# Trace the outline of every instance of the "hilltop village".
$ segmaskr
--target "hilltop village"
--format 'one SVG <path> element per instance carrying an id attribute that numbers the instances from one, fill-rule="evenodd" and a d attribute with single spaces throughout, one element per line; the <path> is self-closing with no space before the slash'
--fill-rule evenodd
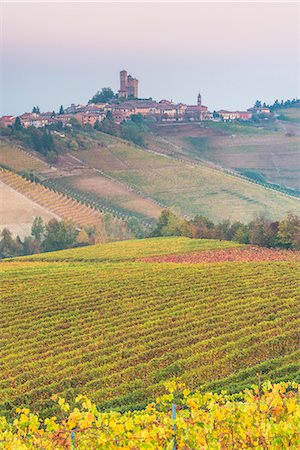
<path id="1" fill-rule="evenodd" d="M 220 120 L 225 121 L 242 120 L 244 121 L 251 120 L 253 114 L 258 114 L 267 115 L 271 113 L 270 108 L 260 105 L 255 108 L 251 108 L 246 111 L 231 111 L 223 110 L 210 112 L 207 106 L 203 105 L 200 92 L 197 97 L 197 101 L 195 105 L 189 105 L 182 103 L 175 103 L 169 100 L 163 99 L 159 101 L 155 101 L 151 98 L 147 99 L 139 99 L 138 92 L 139 83 L 137 79 L 128 74 L 126 70 L 120 71 L 120 87 L 119 92 L 106 101 L 91 101 L 86 105 L 78 105 L 72 104 L 64 110 L 61 106 L 59 113 L 51 112 L 40 112 L 38 107 L 34 107 L 31 113 L 27 112 L 19 116 L 22 126 L 27 128 L 32 126 L 38 128 L 53 124 L 54 125 L 59 122 L 64 126 L 72 126 L 72 121 L 76 120 L 81 126 L 88 125 L 94 126 L 96 122 L 102 122 L 109 112 L 116 123 L 120 123 L 129 119 L 133 115 L 139 114 L 144 118 L 148 118 L 158 122 L 192 121 L 197 122 L 212 120 Z M 9 115 L 5 115 L 0 118 L 0 126 L 5 127 L 12 126 L 15 122 L 17 116 Z"/>

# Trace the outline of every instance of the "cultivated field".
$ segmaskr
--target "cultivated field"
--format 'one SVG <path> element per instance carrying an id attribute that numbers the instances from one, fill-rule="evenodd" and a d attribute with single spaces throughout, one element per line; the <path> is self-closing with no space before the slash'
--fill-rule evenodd
<path id="1" fill-rule="evenodd" d="M 299 128 L 299 124 L 287 120 L 275 123 L 272 128 L 263 129 L 253 126 L 225 123 L 216 123 L 165 125 L 157 128 L 158 136 L 150 135 L 148 141 L 150 147 L 164 153 L 174 153 L 180 156 L 207 161 L 226 168 L 238 169 L 243 173 L 265 177 L 267 181 L 291 188 L 300 189 L 299 179 L 300 161 L 300 136 L 289 132 L 291 126 Z M 295 115 L 297 110 L 292 112 L 288 111 L 289 115 Z"/>
<path id="2" fill-rule="evenodd" d="M 79 249 L 73 249 L 62 251 L 32 255 L 20 258 L 21 261 L 78 261 L 109 262 L 132 261 L 142 257 L 150 257 L 174 254 L 183 254 L 187 252 L 201 251 L 218 248 L 217 249 L 239 248 L 245 246 L 232 241 L 218 241 L 207 239 L 192 239 L 185 237 L 168 237 L 164 238 L 150 238 L 146 240 L 132 240 L 119 243 L 113 242 L 99 245 L 89 246 Z"/>
<path id="3" fill-rule="evenodd" d="M 11 423 L 1 416 L 0 440 L 5 448 L 25 448 L 29 450 L 35 450 L 38 446 L 39 450 L 63 450 L 67 448 L 113 450 L 122 448 L 127 450 L 132 449 L 164 450 L 172 448 L 179 450 L 213 449 L 232 450 L 236 448 L 261 448 L 259 444 L 264 443 L 264 448 L 277 450 L 296 449 L 300 445 L 299 426 L 300 400 L 297 391 L 300 387 L 297 383 L 287 382 L 273 384 L 268 381 L 261 386 L 256 386 L 234 395 L 193 392 L 182 384 L 174 382 L 166 383 L 166 394 L 158 398 L 143 410 L 121 413 L 99 411 L 96 405 L 84 396 L 78 396 L 75 409 L 70 408 L 70 404 L 60 397 L 53 398 L 58 410 L 57 415 L 43 420 L 25 408 L 19 408 L 17 418 Z M 62 414 L 63 420 L 58 419 Z"/>
<path id="4" fill-rule="evenodd" d="M 85 193 L 89 194 L 103 203 L 124 212 L 124 214 L 129 213 L 137 214 L 141 217 L 147 219 L 157 219 L 162 211 L 162 208 L 152 200 L 136 193 L 136 192 L 125 185 L 114 180 L 101 175 L 101 174 L 90 171 L 89 172 L 85 171 L 85 173 L 63 177 L 58 180 L 59 185 L 64 185 Z"/>
<path id="5" fill-rule="evenodd" d="M 53 393 L 62 394 L 73 400 L 78 393 L 87 394 L 102 409 L 115 408 L 121 410 L 141 407 L 163 391 L 163 384 L 175 376 L 192 388 L 237 391 L 255 382 L 257 373 L 262 371 L 262 379 L 268 378 L 274 380 L 299 379 L 299 264 L 295 261 L 274 261 L 203 263 L 136 262 L 137 258 L 168 253 L 177 254 L 193 251 L 232 248 L 235 244 L 209 240 L 204 241 L 185 238 L 162 238 L 96 246 L 93 257 L 93 247 L 46 254 L 1 263 L 1 288 L 0 335 L 1 351 L 0 386 L 2 394 L 0 410 L 10 415 L 14 408 L 25 404 L 45 415 L 56 411 L 50 398 Z"/>
<path id="6" fill-rule="evenodd" d="M 137 147 L 123 140 L 101 133 L 91 132 L 91 136 L 82 132 L 86 147 L 71 153 L 62 154 L 56 166 L 52 168 L 39 168 L 43 178 L 50 180 L 51 186 L 76 198 L 83 197 L 84 201 L 96 204 L 99 208 L 121 217 L 135 217 L 144 222 L 151 222 L 159 216 L 162 207 L 172 207 L 176 213 L 190 217 L 200 214 L 205 215 L 216 222 L 226 219 L 247 222 L 251 221 L 255 215 L 262 213 L 272 219 L 280 219 L 290 211 L 300 214 L 300 205 L 298 200 L 212 168 L 214 163 L 230 167 L 240 168 L 242 173 L 248 170 L 255 177 L 267 176 L 268 171 L 277 171 L 277 182 L 281 176 L 290 178 L 290 186 L 295 187 L 298 181 L 297 168 L 297 136 L 286 136 L 282 131 L 266 130 L 251 126 L 213 123 L 204 125 L 192 124 L 165 125 L 160 128 L 159 135 L 148 140 L 149 150 Z M 22 150 L 14 149 L 16 161 L 24 156 L 29 160 L 27 167 L 32 169 L 31 160 L 38 161 Z M 201 159 L 208 158 L 213 163 L 195 163 L 200 154 Z M 174 156 L 191 160 L 190 161 L 178 160 L 169 156 Z M 158 152 L 153 153 L 150 148 L 154 148 Z"/>
<path id="7" fill-rule="evenodd" d="M 45 171 L 49 170 L 49 165 L 33 154 L 32 152 L 26 151 L 7 142 L 0 139 L 0 163 L 16 171 L 26 171 L 33 170 L 39 172 Z"/>
<path id="8" fill-rule="evenodd" d="M 5 186 L 8 186 L 18 193 L 30 200 L 34 203 L 44 208 L 63 219 L 72 221 L 76 224 L 81 226 L 92 225 L 98 226 L 102 223 L 103 217 L 100 212 L 92 209 L 70 198 L 46 188 L 39 184 L 31 182 L 14 173 L 4 169 L 0 169 L 0 181 L 2 181 L 1 185 L 5 190 Z M 19 214 L 24 208 L 26 202 L 24 199 L 24 207 L 22 202 L 12 203 L 10 208 L 15 210 L 15 224 L 11 223 L 12 226 L 19 226 L 20 221 Z"/>
<path id="9" fill-rule="evenodd" d="M 152 153 L 141 148 L 129 146 L 120 140 L 112 138 L 107 147 L 101 147 L 73 153 L 74 155 L 96 169 L 105 171 L 113 178 L 118 180 L 164 205 L 174 208 L 177 212 L 191 216 L 198 214 L 203 214 L 216 221 L 225 219 L 238 220 L 245 222 L 252 220 L 255 214 L 262 213 L 275 219 L 283 216 L 289 211 L 300 212 L 300 206 L 299 201 L 281 194 L 275 191 L 266 189 L 255 184 L 224 173 L 206 166 L 177 160 L 165 156 Z"/>
<path id="10" fill-rule="evenodd" d="M 49 210 L 39 205 L 20 193 L 11 188 L 10 186 L 0 181 L 0 233 L 4 228 L 8 228 L 14 236 L 19 235 L 21 239 L 31 234 L 31 228 L 34 218 L 38 216 L 42 217 L 44 221 L 48 222 L 51 218 L 55 218 L 59 219 L 60 217 Z"/>

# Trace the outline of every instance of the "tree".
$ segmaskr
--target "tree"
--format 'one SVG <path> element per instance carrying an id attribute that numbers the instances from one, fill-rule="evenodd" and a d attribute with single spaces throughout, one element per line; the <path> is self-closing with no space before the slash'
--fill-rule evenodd
<path id="1" fill-rule="evenodd" d="M 45 228 L 45 237 L 42 245 L 42 249 L 47 252 L 48 251 L 54 251 L 72 247 L 76 245 L 76 240 L 78 233 L 76 226 L 72 222 L 66 221 L 59 221 L 55 219 L 51 219 L 48 223 Z"/>
<path id="2" fill-rule="evenodd" d="M 32 236 L 28 236 L 24 238 L 23 247 L 23 255 L 29 255 L 39 253 L 41 252 L 41 246 L 40 242 L 36 241 Z"/>
<path id="3" fill-rule="evenodd" d="M 261 246 L 268 247 L 272 247 L 276 245 L 277 235 L 277 228 L 268 220 L 266 218 L 262 213 L 254 219 L 249 225 L 250 236 L 249 239 L 249 243 Z"/>
<path id="4" fill-rule="evenodd" d="M 244 244 L 249 244 L 250 238 L 250 233 L 248 225 L 242 224 L 240 223 L 236 228 L 233 236 L 233 240 L 239 243 Z"/>
<path id="5" fill-rule="evenodd" d="M 131 121 L 140 126 L 142 125 L 144 121 L 143 122 L 143 117 L 141 113 L 137 113 L 139 114 L 132 114 L 130 117 Z"/>
<path id="6" fill-rule="evenodd" d="M 125 122 L 121 124 L 121 137 L 126 140 L 128 140 L 139 146 L 145 146 L 143 135 L 139 126 L 135 124 L 137 123 L 131 122 Z"/>
<path id="7" fill-rule="evenodd" d="M 40 108 L 38 106 L 34 106 L 32 110 L 32 113 L 40 114 Z"/>
<path id="8" fill-rule="evenodd" d="M 263 103 L 259 100 L 256 100 L 255 104 L 254 105 L 255 108 L 261 108 L 262 104 Z"/>
<path id="9" fill-rule="evenodd" d="M 230 233 L 230 231 L 231 225 L 229 220 L 223 220 L 223 221 L 217 224 L 215 232 L 216 232 L 216 238 L 221 239 L 227 240 Z"/>
<path id="10" fill-rule="evenodd" d="M 23 251 L 22 243 L 21 243 L 20 239 L 14 240 L 16 239 L 13 239 L 12 235 L 9 229 L 5 228 L 4 228 L 1 233 L 2 238 L 0 242 L 0 258 L 7 258 L 22 255 Z"/>
<path id="11" fill-rule="evenodd" d="M 69 123 L 72 127 L 75 130 L 79 130 L 81 127 L 80 123 L 78 121 L 75 117 L 71 117 Z"/>
<path id="12" fill-rule="evenodd" d="M 101 126 L 99 120 L 97 119 L 94 124 L 94 129 L 98 131 L 101 131 Z"/>
<path id="13" fill-rule="evenodd" d="M 42 141 L 43 153 L 47 154 L 50 150 L 51 151 L 55 149 L 53 138 L 49 131 L 46 130 L 46 128 L 44 128 L 43 131 Z"/>
<path id="14" fill-rule="evenodd" d="M 100 131 L 112 135 L 117 136 L 117 127 L 114 119 L 112 115 L 111 111 L 107 111 L 106 117 L 104 119 L 100 124 Z"/>
<path id="15" fill-rule="evenodd" d="M 63 106 L 64 105 L 61 105 L 59 111 L 59 115 L 61 115 L 65 113 Z"/>
<path id="16" fill-rule="evenodd" d="M 279 242 L 283 247 L 287 248 L 300 249 L 300 219 L 296 214 L 289 213 L 287 217 L 279 222 L 278 232 L 278 236 Z"/>
<path id="17" fill-rule="evenodd" d="M 114 94 L 113 90 L 109 87 L 106 87 L 102 88 L 101 92 L 99 91 L 90 99 L 88 103 L 106 103 L 110 101 L 114 96 Z"/>
<path id="18" fill-rule="evenodd" d="M 76 241 L 79 246 L 84 246 L 89 244 L 89 237 L 88 233 L 84 230 L 81 230 L 78 235 Z"/>
<path id="19" fill-rule="evenodd" d="M 16 117 L 13 127 L 13 128 L 15 131 L 19 131 L 23 129 L 23 127 L 22 123 L 20 119 L 20 117 Z"/>
<path id="20" fill-rule="evenodd" d="M 191 221 L 190 221 L 192 237 L 197 238 L 214 238 L 215 236 L 215 228 L 214 223 L 207 218 L 203 216 L 197 216 Z"/>
<path id="21" fill-rule="evenodd" d="M 42 218 L 38 216 L 37 218 L 36 216 L 33 222 L 31 230 L 31 234 L 35 239 L 36 241 L 41 242 L 42 238 L 45 228 L 44 223 Z"/>
<path id="22" fill-rule="evenodd" d="M 178 217 L 170 210 L 166 209 L 167 210 L 163 210 L 160 216 L 156 227 L 151 234 L 152 237 L 167 236 L 182 236 L 182 228 L 184 225 L 184 220 Z"/>

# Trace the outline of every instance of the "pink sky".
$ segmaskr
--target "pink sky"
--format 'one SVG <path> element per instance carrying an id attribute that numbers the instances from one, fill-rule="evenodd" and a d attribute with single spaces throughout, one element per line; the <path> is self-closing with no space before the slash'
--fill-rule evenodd
<path id="1" fill-rule="evenodd" d="M 94 92 L 104 86 L 111 86 L 114 90 L 118 90 L 118 71 L 125 68 L 140 80 L 140 96 L 171 99 L 191 103 L 195 102 L 197 92 L 201 91 L 204 103 L 211 109 L 228 108 L 232 109 L 249 107 L 257 98 L 268 101 L 299 96 L 297 89 L 297 62 L 299 58 L 297 44 L 297 15 L 299 17 L 299 4 L 294 2 L 262 3 L 128 3 L 124 2 L 114 3 L 6 3 L 2 3 L 2 18 L 3 28 L 1 42 L 2 57 L 1 88 L 4 99 L 2 106 L 2 113 L 19 113 L 37 104 L 44 110 L 57 109 L 61 103 L 67 106 L 71 102 L 86 102 Z"/>

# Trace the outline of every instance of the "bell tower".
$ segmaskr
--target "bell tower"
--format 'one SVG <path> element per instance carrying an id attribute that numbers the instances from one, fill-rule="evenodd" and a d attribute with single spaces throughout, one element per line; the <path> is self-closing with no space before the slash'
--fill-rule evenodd
<path id="1" fill-rule="evenodd" d="M 202 100 L 201 95 L 199 92 L 197 99 L 197 104 L 198 106 L 202 106 Z"/>

